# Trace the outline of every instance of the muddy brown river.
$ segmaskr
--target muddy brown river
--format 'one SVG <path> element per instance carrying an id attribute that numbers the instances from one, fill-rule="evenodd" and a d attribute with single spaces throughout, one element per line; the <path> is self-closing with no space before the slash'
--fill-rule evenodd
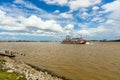
<path id="1" fill-rule="evenodd" d="M 58 42 L 0 42 L 0 50 L 2 51 L 6 50 L 15 51 L 19 53 L 16 58 L 27 63 L 29 63 L 33 65 L 47 69 L 59 75 L 62 75 L 73 80 L 120 80 L 120 43 L 118 42 L 98 42 L 87 45 L 75 44 L 62 44 Z M 25 54 L 25 56 L 19 55 L 21 54 Z"/>

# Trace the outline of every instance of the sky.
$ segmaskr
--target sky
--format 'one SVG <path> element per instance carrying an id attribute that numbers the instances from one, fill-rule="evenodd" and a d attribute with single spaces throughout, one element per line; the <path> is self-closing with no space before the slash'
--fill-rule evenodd
<path id="1" fill-rule="evenodd" d="M 114 39 L 119 39 L 120 37 L 120 0 L 0 0 L 0 40 L 27 40 L 42 41 L 46 40 L 55 41 L 60 41 L 64 39 L 68 35 L 69 35 L 74 38 L 78 38 L 82 35 L 85 39 L 93 40 L 94 39 L 98 40 L 101 39 L 109 39 L 107 40 Z"/>

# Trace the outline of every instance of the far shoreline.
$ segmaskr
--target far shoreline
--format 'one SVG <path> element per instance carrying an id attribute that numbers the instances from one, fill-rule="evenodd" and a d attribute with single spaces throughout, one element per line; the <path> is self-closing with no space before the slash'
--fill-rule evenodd
<path id="1" fill-rule="evenodd" d="M 0 42 L 62 42 L 62 40 L 39 40 L 41 41 L 35 40 L 0 40 Z M 105 39 L 99 40 L 93 40 L 95 39 L 91 40 L 88 39 L 87 41 L 90 42 L 120 42 L 120 39 L 113 39 L 109 40 Z"/>

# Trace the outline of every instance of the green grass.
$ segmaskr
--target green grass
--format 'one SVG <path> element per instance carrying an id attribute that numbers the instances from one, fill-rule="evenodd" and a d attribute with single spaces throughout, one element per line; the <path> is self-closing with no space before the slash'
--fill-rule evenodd
<path id="1" fill-rule="evenodd" d="M 24 76 L 22 76 L 19 74 L 15 73 L 11 73 L 4 71 L 0 71 L 0 80 L 26 80 Z"/>
<path id="2" fill-rule="evenodd" d="M 1 71 L 3 66 L 1 65 L 4 64 L 5 60 L 0 56 L 0 69 Z"/>
<path id="3" fill-rule="evenodd" d="M 26 77 L 22 75 L 14 72 L 12 73 L 5 71 L 7 70 L 2 70 L 2 66 L 3 68 L 2 64 L 4 64 L 4 62 L 5 62 L 1 56 L 0 57 L 0 80 L 28 80 L 25 78 Z"/>

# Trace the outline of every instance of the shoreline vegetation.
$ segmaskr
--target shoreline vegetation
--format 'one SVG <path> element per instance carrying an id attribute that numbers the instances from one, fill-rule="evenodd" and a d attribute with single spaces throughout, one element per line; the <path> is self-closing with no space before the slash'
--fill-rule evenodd
<path id="1" fill-rule="evenodd" d="M 0 55 L 0 80 L 27 80 L 25 77 L 25 75 L 17 73 L 18 72 L 12 72 L 9 70 L 4 68 L 4 66 L 6 62 L 4 59 L 4 57 Z"/>
<path id="2" fill-rule="evenodd" d="M 32 65 L 28 63 L 25 63 L 15 59 L 12 55 L 12 58 L 10 53 L 9 55 L 7 54 L 6 56 L 6 53 L 1 52 L 0 55 L 0 75 L 4 73 L 7 75 L 8 74 L 14 75 L 18 77 L 17 78 L 17 80 L 70 80 L 72 79 L 67 79 L 66 77 L 62 76 L 60 76 L 46 69 L 43 69 L 39 67 Z M 16 79 L 9 79 L 12 80 L 16 80 Z M 5 78 L 4 75 L 3 78 Z M 4 53 L 5 55 L 3 55 Z M 8 78 L 7 80 L 9 80 Z"/>
<path id="3" fill-rule="evenodd" d="M 26 40 L 0 40 L 0 42 L 62 42 L 60 41 L 48 41 L 50 40 L 42 41 L 38 41 Z M 102 39 L 104 40 L 86 40 L 90 42 L 92 41 L 93 42 L 120 42 L 120 39 L 116 39 L 112 40 Z"/>

